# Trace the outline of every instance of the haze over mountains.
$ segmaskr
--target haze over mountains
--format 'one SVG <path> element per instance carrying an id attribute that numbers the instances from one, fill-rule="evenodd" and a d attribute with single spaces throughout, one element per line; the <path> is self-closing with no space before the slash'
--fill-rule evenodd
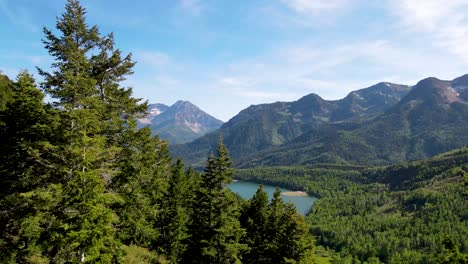
<path id="1" fill-rule="evenodd" d="M 160 103 L 154 104 L 150 104 L 148 107 L 148 115 L 144 118 L 138 118 L 139 126 L 149 126 L 153 132 L 155 134 L 159 135 L 162 139 L 166 140 L 172 144 L 177 144 L 191 141 L 219 128 L 223 123 L 223 122 L 206 113 L 199 108 L 188 101 L 180 101 L 175 102 L 171 107 Z"/>
<path id="2" fill-rule="evenodd" d="M 218 137 L 222 135 L 237 166 L 244 167 L 279 165 L 303 165 L 320 163 L 360 164 L 381 165 L 428 157 L 468 144 L 468 78 L 468 74 L 451 81 L 445 81 L 434 78 L 428 78 L 419 82 L 413 87 L 385 82 L 353 92 L 341 100 L 328 101 L 315 94 L 309 94 L 294 102 L 280 102 L 250 106 L 231 119 L 217 130 L 187 144 L 172 146 L 171 150 L 174 156 L 183 157 L 186 162 L 195 166 L 203 164 L 204 157 L 216 147 Z"/>

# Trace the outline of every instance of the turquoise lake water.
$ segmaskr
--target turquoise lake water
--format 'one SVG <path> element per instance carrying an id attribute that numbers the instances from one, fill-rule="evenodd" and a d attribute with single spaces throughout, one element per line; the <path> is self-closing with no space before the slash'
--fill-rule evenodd
<path id="1" fill-rule="evenodd" d="M 233 192 L 237 193 L 242 197 L 246 199 L 250 199 L 254 195 L 258 188 L 259 184 L 251 182 L 241 181 L 237 181 L 227 185 Z M 317 199 L 317 198 L 310 196 L 288 196 L 282 195 L 282 200 L 293 203 L 295 205 L 298 212 L 304 215 L 308 213 L 312 205 Z M 271 199 L 276 188 L 275 186 L 267 185 L 264 184 L 263 186 L 269 197 Z M 290 190 L 284 188 L 280 188 L 281 192 L 286 192 Z"/>

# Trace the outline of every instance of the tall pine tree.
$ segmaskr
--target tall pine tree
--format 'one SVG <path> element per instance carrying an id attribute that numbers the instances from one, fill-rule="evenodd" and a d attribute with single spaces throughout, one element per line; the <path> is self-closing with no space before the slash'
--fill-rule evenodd
<path id="1" fill-rule="evenodd" d="M 158 228 L 163 209 L 161 204 L 164 193 L 167 188 L 168 180 L 171 174 L 171 160 L 166 144 L 157 137 L 151 137 L 151 132 L 148 127 L 137 131 L 127 131 L 124 137 L 127 144 L 123 149 L 122 155 L 123 157 L 120 161 L 120 171 L 113 180 L 111 186 L 112 190 L 118 193 L 122 199 L 121 203 L 113 207 L 119 217 L 120 221 L 118 225 L 119 233 L 119 238 L 127 245 L 133 244 L 142 247 L 156 249 L 160 236 L 160 232 Z"/>
<path id="2" fill-rule="evenodd" d="M 46 242 L 42 234 L 46 231 L 45 227 L 51 223 L 45 213 L 49 208 L 46 196 L 39 197 L 35 191 L 46 187 L 50 181 L 55 167 L 53 154 L 57 149 L 54 143 L 60 141 L 56 132 L 56 112 L 43 103 L 44 94 L 36 86 L 33 78 L 27 71 L 21 71 L 18 76 L 16 83 L 12 85 L 12 94 L 5 106 L 0 112 L 0 169 L 0 230 L 1 234 L 0 249 L 0 262 L 5 263 L 11 262 L 15 263 L 32 262 L 32 258 L 41 258 L 46 247 Z"/>
<path id="3" fill-rule="evenodd" d="M 238 219 L 239 214 L 238 207 L 234 194 L 225 186 L 232 181 L 232 164 L 226 147 L 220 138 L 217 149 L 217 156 L 212 155 L 208 158 L 205 171 L 202 176 L 199 188 L 196 192 L 195 198 L 193 206 L 195 209 L 189 225 L 189 231 L 190 237 L 188 241 L 188 248 L 183 257 L 182 263 L 240 263 L 240 255 L 241 251 L 246 249 L 245 245 L 239 242 L 244 231 L 240 226 Z"/>
<path id="4" fill-rule="evenodd" d="M 160 221 L 161 237 L 159 242 L 164 250 L 164 254 L 168 256 L 172 263 L 179 263 L 180 259 L 186 248 L 185 241 L 188 236 L 187 229 L 187 225 L 189 218 L 188 211 L 191 193 L 189 178 L 189 174 L 184 171 L 184 164 L 179 158 L 173 166 L 171 178 L 169 180 L 169 186 L 163 200 L 163 213 Z"/>
<path id="5" fill-rule="evenodd" d="M 59 129 L 65 140 L 56 154 L 61 157 L 57 165 L 55 183 L 59 186 L 61 201 L 52 211 L 54 220 L 49 231 L 50 239 L 49 255 L 54 261 L 109 262 L 117 255 L 118 242 L 115 238 L 114 222 L 116 218 L 108 203 L 114 195 L 108 187 L 119 170 L 117 161 L 121 156 L 125 143 L 122 137 L 137 113 L 145 110 L 146 104 L 139 105 L 138 100 L 131 97 L 132 89 L 122 88 L 119 83 L 132 73 L 133 62 L 130 55 L 121 59 L 121 52 L 113 47 L 114 43 L 112 34 L 101 37 L 97 26 L 88 27 L 85 17 L 86 11 L 76 0 L 69 0 L 66 5 L 64 14 L 57 19 L 57 32 L 44 28 L 45 37 L 43 41 L 47 50 L 55 59 L 50 73 L 39 68 L 39 73 L 44 77 L 43 90 L 53 98 L 56 109 L 60 110 L 61 120 Z"/>
<path id="6" fill-rule="evenodd" d="M 268 197 L 261 185 L 255 195 L 243 207 L 240 219 L 242 227 L 246 229 L 247 234 L 243 237 L 243 241 L 249 246 L 249 250 L 243 254 L 243 262 L 248 263 L 266 264 L 269 263 L 311 263 L 313 260 L 312 243 L 313 241 L 302 216 L 298 215 L 292 204 L 284 203 L 281 197 L 281 193 L 279 189 L 275 191 L 272 201 L 268 204 Z"/>
<path id="7" fill-rule="evenodd" d="M 267 222 L 269 215 L 268 200 L 268 196 L 261 184 L 254 196 L 244 204 L 240 218 L 241 226 L 246 229 L 246 234 L 242 239 L 243 242 L 249 246 L 249 250 L 243 254 L 242 260 L 246 263 L 270 263 L 271 259 L 266 256 L 269 247 L 267 238 L 268 234 L 268 222 Z"/>

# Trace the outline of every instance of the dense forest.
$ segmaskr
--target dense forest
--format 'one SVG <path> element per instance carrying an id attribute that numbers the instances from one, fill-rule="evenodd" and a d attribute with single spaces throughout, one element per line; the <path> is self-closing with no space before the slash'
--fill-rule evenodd
<path id="1" fill-rule="evenodd" d="M 387 167 L 366 168 L 349 166 L 321 165 L 310 167 L 269 167 L 239 170 L 235 174 L 236 178 L 250 181 L 263 182 L 299 190 L 304 190 L 320 198 L 316 201 L 307 217 L 311 232 L 316 238 L 318 245 L 334 250 L 333 263 L 468 263 L 468 148 L 463 148 L 426 160 L 409 162 Z"/>
<path id="2" fill-rule="evenodd" d="M 63 14 L 58 17 L 55 29 L 44 28 L 43 45 L 54 61 L 48 69 L 38 69 L 39 81 L 28 71 L 21 71 L 14 81 L 0 73 L 0 263 L 324 263 L 468 263 L 468 146 L 427 159 L 388 166 L 373 167 L 345 164 L 318 164 L 306 166 L 261 167 L 236 170 L 222 138 L 218 136 L 214 153 L 205 158 L 203 171 L 197 171 L 170 156 L 167 142 L 152 134 L 150 128 L 138 128 L 137 119 L 146 115 L 148 104 L 133 96 L 131 88 L 123 87 L 122 82 L 133 73 L 134 60 L 116 48 L 113 34 L 103 35 L 97 26 L 89 26 L 86 21 L 86 11 L 77 0 L 68 0 Z M 279 190 L 269 199 L 261 185 L 250 200 L 243 199 L 226 188 L 233 178 L 305 191 L 319 198 L 305 217 L 298 214 L 294 206 L 283 201 Z"/>
<path id="3" fill-rule="evenodd" d="M 102 35 L 97 26 L 89 26 L 85 20 L 86 11 L 77 0 L 68 0 L 64 14 L 58 18 L 55 30 L 44 28 L 44 46 L 54 60 L 50 69 L 37 69 L 42 80 L 37 86 L 34 76 L 26 71 L 20 72 L 14 82 L 0 75 L 1 102 L 0 108 L 0 263 L 273 263 L 311 263 L 313 256 L 313 241 L 303 217 L 298 215 L 295 209 L 282 201 L 279 191 L 270 202 L 261 188 L 250 201 L 242 200 L 224 187 L 232 180 L 232 164 L 227 150 L 220 139 L 216 154 L 207 157 L 205 172 L 199 173 L 191 169 L 185 170 L 182 160 L 172 161 L 166 143 L 157 137 L 152 137 L 149 128 L 137 129 L 136 118 L 145 114 L 148 105 L 133 97 L 131 89 L 122 87 L 121 82 L 130 74 L 135 63 L 130 55 L 125 55 L 114 47 L 114 35 Z"/>

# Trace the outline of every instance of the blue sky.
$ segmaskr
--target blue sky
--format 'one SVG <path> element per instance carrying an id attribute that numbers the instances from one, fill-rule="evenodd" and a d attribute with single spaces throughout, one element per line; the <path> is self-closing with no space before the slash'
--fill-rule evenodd
<path id="1" fill-rule="evenodd" d="M 434 76 L 444 79 L 452 79 L 468 72 L 468 0 L 211 0 L 130 0 L 83 0 L 81 4 L 87 8 L 89 24 L 98 24 L 102 33 L 115 32 L 116 46 L 126 52 L 132 52 L 136 61 L 135 74 L 124 83 L 134 88 L 134 94 L 149 101 L 171 104 L 178 100 L 189 100 L 214 116 L 226 121 L 248 105 L 280 101 L 292 101 L 310 93 L 316 93 L 326 99 L 340 99 L 351 91 L 369 86 L 381 81 L 412 84 L 425 77 Z M 20 69 L 27 69 L 36 74 L 35 66 L 46 67 L 52 63 L 41 42 L 43 25 L 49 28 L 55 27 L 55 18 L 62 13 L 65 1 L 51 0 L 0 0 L 0 70 L 13 78 Z"/>

